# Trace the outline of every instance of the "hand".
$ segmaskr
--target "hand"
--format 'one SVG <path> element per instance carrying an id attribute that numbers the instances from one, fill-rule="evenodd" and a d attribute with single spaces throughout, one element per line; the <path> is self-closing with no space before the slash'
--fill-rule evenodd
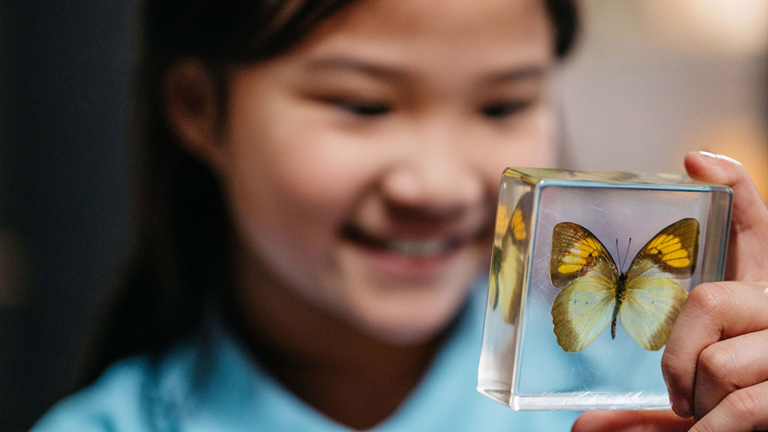
<path id="1" fill-rule="evenodd" d="M 698 180 L 729 185 L 735 191 L 725 282 L 701 284 L 692 290 L 674 326 L 662 359 L 662 368 L 674 410 L 680 417 L 671 412 L 589 412 L 581 416 L 572 429 L 577 432 L 598 431 L 673 431 L 688 430 L 701 432 L 728 431 L 749 431 L 768 428 L 768 289 L 768 211 L 759 196 L 748 174 L 742 165 L 726 157 L 697 152 L 688 154 L 685 160 L 686 169 L 691 177 Z"/>

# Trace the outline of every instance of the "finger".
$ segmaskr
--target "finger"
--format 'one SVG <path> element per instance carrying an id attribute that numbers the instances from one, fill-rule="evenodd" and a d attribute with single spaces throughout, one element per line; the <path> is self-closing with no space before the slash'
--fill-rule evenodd
<path id="1" fill-rule="evenodd" d="M 691 432 L 714 432 L 718 431 L 747 432 L 768 429 L 768 382 L 764 382 L 757 385 L 741 389 L 731 393 L 711 411 L 692 427 Z"/>
<path id="2" fill-rule="evenodd" d="M 717 342 L 704 349 L 699 357 L 698 362 L 694 390 L 694 418 L 700 419 L 713 409 L 729 394 L 739 389 L 752 386 L 768 380 L 768 329 Z"/>
<path id="3" fill-rule="evenodd" d="M 584 413 L 578 417 L 572 428 L 572 432 L 611 432 L 615 431 L 649 432 L 686 432 L 693 424 L 693 420 L 680 418 L 671 411 L 593 411 Z"/>
<path id="4" fill-rule="evenodd" d="M 765 285 L 739 282 L 718 282 L 699 285 L 692 289 L 676 321 L 671 333 L 661 362 L 662 370 L 669 392 L 673 410 L 679 415 L 685 417 L 693 415 L 693 395 L 697 363 L 700 355 L 705 348 L 719 341 L 768 328 L 768 296 Z"/>
<path id="5" fill-rule="evenodd" d="M 733 189 L 734 197 L 726 276 L 726 280 L 759 281 L 768 280 L 768 268 L 765 264 L 765 258 L 768 254 L 768 211 L 748 173 L 742 164 L 728 157 L 704 152 L 690 152 L 685 159 L 685 167 L 691 178 L 702 181 L 724 184 Z"/>

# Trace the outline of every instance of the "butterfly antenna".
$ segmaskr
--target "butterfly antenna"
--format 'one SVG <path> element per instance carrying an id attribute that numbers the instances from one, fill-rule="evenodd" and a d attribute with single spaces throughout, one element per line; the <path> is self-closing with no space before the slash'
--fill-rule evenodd
<path id="1" fill-rule="evenodd" d="M 617 258 L 619 261 L 619 271 L 621 274 L 622 269 L 622 265 L 619 247 L 618 242 L 618 238 L 616 238 L 616 242 Z"/>
<path id="2" fill-rule="evenodd" d="M 631 245 L 631 240 L 632 238 L 630 236 L 627 249 L 625 254 L 624 261 L 625 262 L 626 262 L 628 255 L 629 250 Z"/>

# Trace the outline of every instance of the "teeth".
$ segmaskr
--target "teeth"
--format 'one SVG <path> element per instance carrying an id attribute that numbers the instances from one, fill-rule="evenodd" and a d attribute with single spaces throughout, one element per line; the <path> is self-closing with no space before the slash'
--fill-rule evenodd
<path id="1" fill-rule="evenodd" d="M 420 257 L 438 255 L 446 252 L 451 248 L 451 244 L 445 240 L 428 240 L 424 241 L 410 240 L 403 240 L 399 241 L 391 241 L 386 243 L 387 248 L 402 254 Z"/>

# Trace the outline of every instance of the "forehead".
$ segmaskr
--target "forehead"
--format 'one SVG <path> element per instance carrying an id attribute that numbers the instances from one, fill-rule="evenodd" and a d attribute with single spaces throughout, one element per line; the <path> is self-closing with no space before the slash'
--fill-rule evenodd
<path id="1" fill-rule="evenodd" d="M 432 59 L 464 61 L 473 64 L 546 63 L 553 59 L 554 30 L 543 0 L 359 0 L 329 19 L 304 43 L 298 48 L 297 53 L 332 54 L 338 51 L 358 51 L 362 56 L 374 53 L 388 60 L 399 61 L 416 58 L 426 61 Z"/>

